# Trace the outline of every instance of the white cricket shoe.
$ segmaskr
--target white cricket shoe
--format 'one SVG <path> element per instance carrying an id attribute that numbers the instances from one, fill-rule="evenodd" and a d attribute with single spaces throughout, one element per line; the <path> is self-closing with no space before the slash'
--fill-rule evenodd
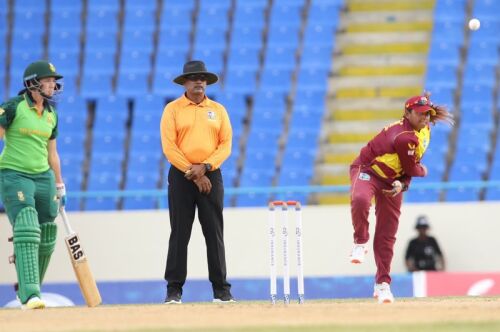
<path id="1" fill-rule="evenodd" d="M 350 257 L 350 262 L 353 264 L 360 264 L 364 262 L 365 256 L 367 253 L 367 249 L 366 249 L 364 244 L 354 244 Z"/>
<path id="2" fill-rule="evenodd" d="M 36 296 L 32 296 L 27 302 L 27 303 L 22 305 L 22 309 L 30 310 L 33 309 L 42 309 L 46 307 L 46 305 L 44 301 L 38 297 Z"/>
<path id="3" fill-rule="evenodd" d="M 374 289 L 374 293 L 373 297 L 377 299 L 379 304 L 388 303 L 393 303 L 394 301 L 394 297 L 391 291 L 390 286 L 388 283 L 384 282 L 380 284 L 375 284 Z"/>

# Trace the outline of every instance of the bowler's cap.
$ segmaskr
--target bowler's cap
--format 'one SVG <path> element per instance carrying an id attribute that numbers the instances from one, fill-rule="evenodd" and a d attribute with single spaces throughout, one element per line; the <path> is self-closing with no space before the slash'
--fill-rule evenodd
<path id="1" fill-rule="evenodd" d="M 405 109 L 408 110 L 412 110 L 419 113 L 430 111 L 433 116 L 436 115 L 436 111 L 433 109 L 431 101 L 425 96 L 414 96 L 406 101 L 405 105 Z"/>
<path id="2" fill-rule="evenodd" d="M 218 76 L 214 73 L 208 72 L 203 61 L 193 60 L 188 62 L 184 64 L 183 69 L 183 73 L 174 79 L 173 81 L 178 84 L 183 85 L 186 80 L 188 75 L 195 74 L 204 74 L 207 79 L 207 85 L 209 85 L 218 82 Z"/>
<path id="3" fill-rule="evenodd" d="M 417 217 L 417 219 L 415 227 L 416 229 L 423 228 L 429 228 L 429 222 L 427 216 L 423 215 L 421 215 Z"/>

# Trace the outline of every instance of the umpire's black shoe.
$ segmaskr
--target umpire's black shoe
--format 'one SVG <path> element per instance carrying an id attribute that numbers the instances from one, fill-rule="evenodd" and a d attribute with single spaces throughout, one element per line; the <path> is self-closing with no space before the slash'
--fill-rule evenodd
<path id="1" fill-rule="evenodd" d="M 182 303 L 181 298 L 182 295 L 180 291 L 176 290 L 172 290 L 174 291 L 169 291 L 165 300 L 165 304 L 180 304 Z"/>
<path id="2" fill-rule="evenodd" d="M 235 303 L 236 301 L 229 291 L 225 293 L 215 296 L 212 303 Z"/>

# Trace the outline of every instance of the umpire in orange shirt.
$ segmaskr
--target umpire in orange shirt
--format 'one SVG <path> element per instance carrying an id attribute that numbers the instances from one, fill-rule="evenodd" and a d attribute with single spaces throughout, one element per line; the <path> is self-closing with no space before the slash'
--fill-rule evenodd
<path id="1" fill-rule="evenodd" d="M 198 216 L 206 242 L 209 277 L 213 290 L 214 302 L 235 302 L 230 291 L 231 286 L 226 280 L 225 248 L 223 238 L 223 201 L 224 191 L 220 165 L 230 156 L 232 141 L 232 129 L 227 112 L 222 105 L 209 99 L 205 93 L 206 86 L 218 82 L 217 75 L 206 70 L 205 64 L 201 61 L 190 61 L 184 65 L 182 74 L 174 79 L 174 82 L 184 86 L 185 92 L 181 97 L 167 104 L 163 112 L 160 128 L 163 152 L 172 165 L 168 175 L 168 199 L 171 230 L 165 276 L 167 283 L 167 295 L 165 303 L 181 303 L 182 290 L 187 274 L 187 250 L 195 215 L 196 208 L 198 208 Z"/>

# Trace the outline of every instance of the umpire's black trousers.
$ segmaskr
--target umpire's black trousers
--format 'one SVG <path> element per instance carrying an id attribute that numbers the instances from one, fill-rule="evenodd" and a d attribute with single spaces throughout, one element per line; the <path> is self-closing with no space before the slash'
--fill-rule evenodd
<path id="1" fill-rule="evenodd" d="M 175 291 L 181 291 L 187 276 L 187 250 L 194 220 L 196 207 L 198 208 L 198 217 L 206 243 L 209 277 L 214 293 L 214 297 L 218 297 L 230 290 L 230 285 L 226 280 L 225 248 L 223 238 L 223 205 L 224 189 L 220 170 L 205 173 L 212 183 L 212 188 L 210 194 L 201 194 L 194 182 L 186 179 L 183 172 L 171 166 L 168 176 L 168 199 L 171 230 L 165 274 L 165 279 L 168 283 L 168 292 Z"/>

